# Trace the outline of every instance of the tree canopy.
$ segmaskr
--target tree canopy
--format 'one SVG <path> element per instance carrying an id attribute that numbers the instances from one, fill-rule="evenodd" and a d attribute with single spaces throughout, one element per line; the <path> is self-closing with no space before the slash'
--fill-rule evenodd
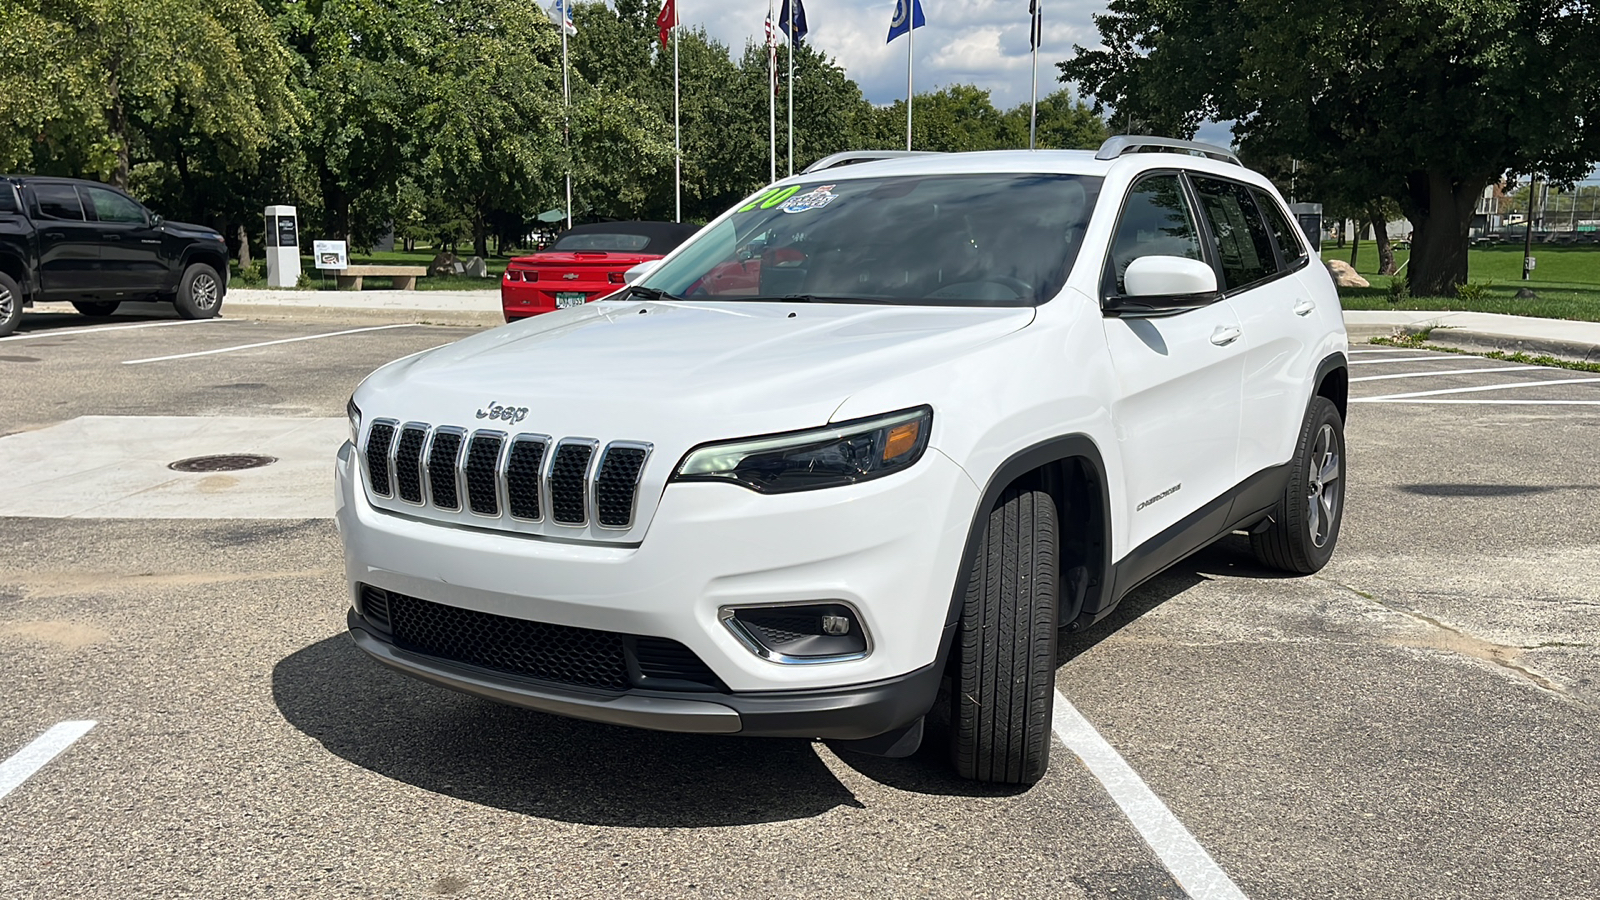
<path id="1" fill-rule="evenodd" d="M 1409 279 L 1414 294 L 1449 294 L 1466 279 L 1467 234 L 1476 201 L 1487 186 L 1510 174 L 1536 172 L 1561 182 L 1581 177 L 1600 156 L 1600 24 L 1592 4 L 1567 0 L 1114 0 L 1096 21 L 1105 47 L 1092 51 L 1077 46 L 1074 58 L 1059 64 L 1063 78 L 1095 96 L 1097 112 L 1113 106 L 1117 126 L 1190 136 L 1203 119 L 1234 120 L 1239 149 L 1250 159 L 1307 165 L 1330 193 L 1397 199 L 1416 230 Z"/>

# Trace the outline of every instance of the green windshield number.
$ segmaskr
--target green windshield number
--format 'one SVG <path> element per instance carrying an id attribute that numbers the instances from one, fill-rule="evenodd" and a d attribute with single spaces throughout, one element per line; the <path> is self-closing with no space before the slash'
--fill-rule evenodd
<path id="1" fill-rule="evenodd" d="M 737 210 L 740 213 L 748 212 L 758 208 L 769 209 L 783 202 L 800 191 L 801 187 L 797 185 L 769 191 Z"/>

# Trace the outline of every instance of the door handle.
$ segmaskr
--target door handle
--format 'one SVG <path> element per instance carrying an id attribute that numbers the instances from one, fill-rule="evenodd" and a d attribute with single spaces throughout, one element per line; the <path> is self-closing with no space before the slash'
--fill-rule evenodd
<path id="1" fill-rule="evenodd" d="M 61 232 L 47 231 L 49 232 L 44 232 L 43 237 L 52 240 L 60 240 L 65 238 L 65 233 Z"/>
<path id="2" fill-rule="evenodd" d="M 1218 326 L 1211 335 L 1210 340 L 1214 345 L 1221 346 L 1226 346 L 1236 341 L 1242 334 L 1241 329 L 1235 326 Z"/>
<path id="3" fill-rule="evenodd" d="M 1297 301 L 1293 307 L 1293 312 L 1297 315 L 1302 317 L 1310 314 L 1315 308 L 1315 302 L 1304 297 Z"/>
<path id="4" fill-rule="evenodd" d="M 113 233 L 101 234 L 102 241 L 120 241 L 120 235 Z"/>

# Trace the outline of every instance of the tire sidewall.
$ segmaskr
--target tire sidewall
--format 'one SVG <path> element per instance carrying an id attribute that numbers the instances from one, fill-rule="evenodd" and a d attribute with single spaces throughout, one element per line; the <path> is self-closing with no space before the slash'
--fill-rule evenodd
<path id="1" fill-rule="evenodd" d="M 194 263 L 186 269 L 181 279 L 174 301 L 174 305 L 180 316 L 187 319 L 202 319 L 211 318 L 220 313 L 223 303 L 221 275 L 212 267 L 203 263 Z M 218 295 L 217 301 L 211 307 L 202 309 L 196 305 L 193 295 L 193 291 L 196 280 L 203 275 L 208 275 L 217 281 Z"/>
<path id="2" fill-rule="evenodd" d="M 0 313 L 5 318 L 0 318 L 0 336 L 8 335 L 15 331 L 19 325 L 22 316 L 24 299 L 19 285 L 7 275 L 0 274 L 0 290 L 9 292 L 11 299 L 9 314 Z"/>
<path id="3" fill-rule="evenodd" d="M 1297 449 L 1296 459 L 1285 496 L 1285 522 L 1291 529 L 1291 539 L 1297 555 L 1303 556 L 1311 571 L 1320 570 L 1330 560 L 1338 541 L 1345 513 L 1345 487 L 1347 459 L 1342 418 L 1331 400 L 1318 396 L 1310 405 Z M 1308 505 L 1308 489 L 1314 461 L 1311 457 L 1317 436 L 1323 425 L 1330 425 L 1339 462 L 1338 477 L 1334 482 L 1338 495 L 1333 524 L 1324 545 L 1318 547 L 1311 538 Z"/>

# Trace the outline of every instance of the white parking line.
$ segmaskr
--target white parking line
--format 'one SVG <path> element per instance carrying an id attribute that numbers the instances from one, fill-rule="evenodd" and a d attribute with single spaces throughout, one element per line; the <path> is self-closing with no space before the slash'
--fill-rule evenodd
<path id="1" fill-rule="evenodd" d="M 0 765 L 0 799 L 4 797 L 98 724 L 89 720 L 60 722 Z"/>
<path id="2" fill-rule="evenodd" d="M 1539 380 L 1501 384 L 1442 389 L 1360 398 L 1352 398 L 1352 402 L 1370 402 L 1389 401 L 1454 394 L 1504 390 L 1525 387 L 1548 386 L 1572 384 L 1595 383 L 1600 382 L 1600 378 L 1579 378 L 1573 379 Z"/>
<path id="3" fill-rule="evenodd" d="M 1600 400 L 1535 400 L 1461 399 L 1387 399 L 1381 398 L 1351 398 L 1350 403 L 1377 402 L 1399 404 L 1439 404 L 1474 405 L 1600 405 Z"/>
<path id="4" fill-rule="evenodd" d="M 317 334 L 200 351 L 150 358 L 123 361 L 123 364 L 137 364 L 197 357 L 290 343 L 373 331 L 412 327 L 418 327 L 421 323 L 401 323 L 388 325 L 351 329 L 337 332 Z"/>
<path id="5" fill-rule="evenodd" d="M 1484 359 L 1481 357 L 1459 354 L 1437 354 L 1429 356 L 1406 357 L 1397 359 L 1392 358 L 1357 360 L 1350 361 L 1350 365 L 1392 364 L 1405 362 Z"/>
<path id="6" fill-rule="evenodd" d="M 171 320 L 122 325 L 99 326 L 80 328 L 31 332 L 0 338 L 0 342 L 7 341 L 16 341 L 57 336 L 171 326 L 228 323 L 235 323 L 243 320 L 214 318 L 191 320 Z"/>
<path id="7" fill-rule="evenodd" d="M 1192 900 L 1244 900 L 1245 895 L 1131 767 L 1057 689 L 1054 704 L 1054 731 L 1101 783 L 1173 877 Z"/>
<path id="8" fill-rule="evenodd" d="M 1390 347 L 1388 348 L 1368 348 L 1349 351 L 1351 355 L 1393 353 L 1412 353 L 1417 352 L 1414 348 L 1396 347 Z"/>
<path id="9" fill-rule="evenodd" d="M 1360 377 L 1348 379 L 1351 383 L 1378 380 L 1469 374 L 1488 372 L 1506 372 L 1539 369 L 1548 367 L 1532 365 L 1523 366 L 1500 366 L 1465 369 L 1413 372 Z"/>

